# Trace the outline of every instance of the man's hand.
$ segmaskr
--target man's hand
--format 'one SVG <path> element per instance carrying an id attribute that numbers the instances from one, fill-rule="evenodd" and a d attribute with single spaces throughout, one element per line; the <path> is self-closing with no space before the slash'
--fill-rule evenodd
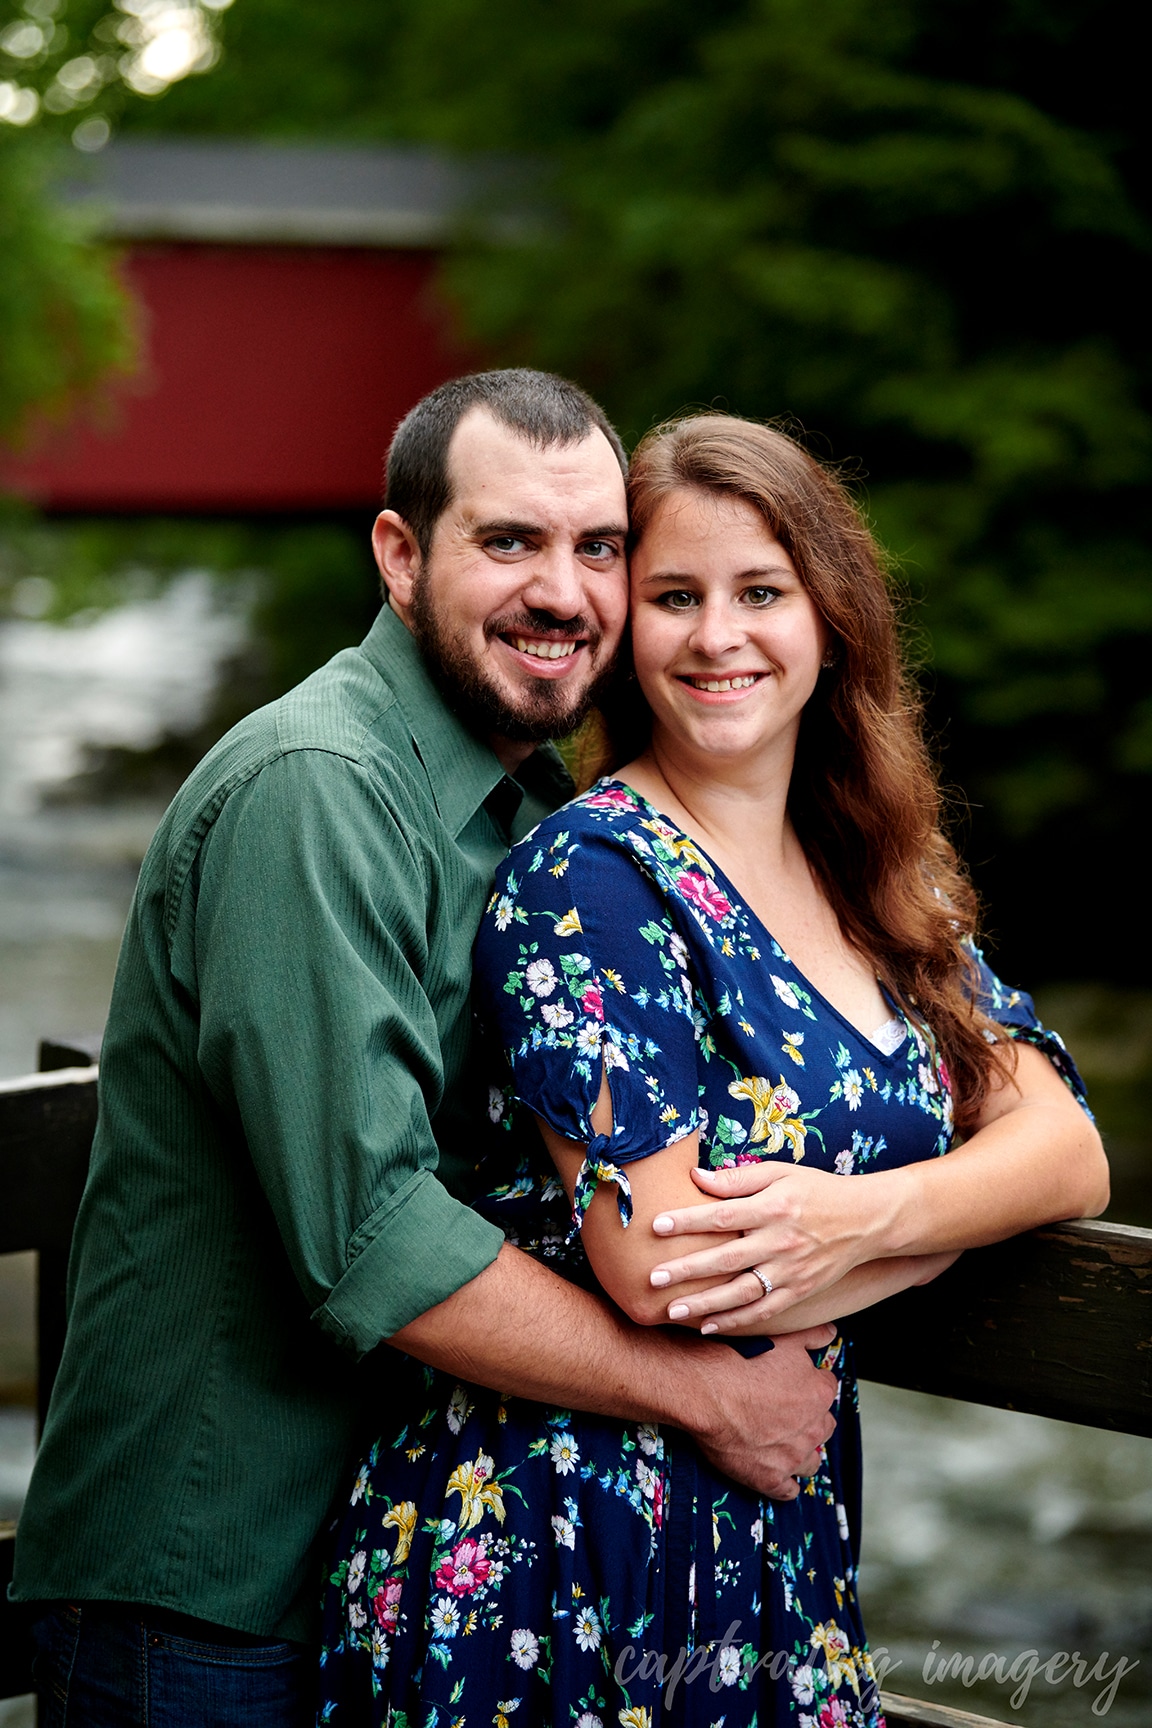
<path id="1" fill-rule="evenodd" d="M 714 1402 L 705 1419 L 695 1426 L 688 1420 L 683 1421 L 712 1465 L 746 1486 L 774 1500 L 790 1500 L 800 1493 L 796 1477 L 811 1476 L 819 1468 L 822 1447 L 837 1426 L 829 1410 L 839 1392 L 839 1382 L 829 1370 L 815 1367 L 808 1352 L 823 1350 L 835 1336 L 834 1326 L 822 1325 L 778 1339 L 772 1351 L 747 1361 L 728 1346 L 703 1347 L 705 1373 L 713 1378 Z"/>
<path id="2" fill-rule="evenodd" d="M 832 1325 L 818 1325 L 780 1339 L 774 1350 L 750 1361 L 729 1346 L 667 1328 L 641 1328 L 630 1323 L 609 1302 L 575 1286 L 507 1244 L 486 1271 L 393 1336 L 390 1344 L 441 1370 L 498 1391 L 568 1408 L 677 1427 L 693 1436 L 711 1462 L 742 1484 L 773 1498 L 792 1499 L 798 1491 L 793 1476 L 813 1473 L 819 1466 L 819 1449 L 836 1427 L 828 1411 L 839 1390 L 834 1375 L 814 1367 L 807 1351 L 825 1349 L 836 1334 Z"/>

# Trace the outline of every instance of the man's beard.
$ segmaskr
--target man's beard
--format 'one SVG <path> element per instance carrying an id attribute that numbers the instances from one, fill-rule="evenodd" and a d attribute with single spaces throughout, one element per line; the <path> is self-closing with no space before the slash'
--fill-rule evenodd
<path id="1" fill-rule="evenodd" d="M 461 633 L 452 633 L 434 604 L 427 576 L 423 573 L 415 580 L 410 605 L 410 623 L 433 680 L 448 707 L 474 732 L 482 736 L 494 735 L 516 742 L 537 744 L 572 733 L 588 715 L 612 670 L 611 663 L 578 692 L 570 691 L 561 680 L 536 679 L 516 697 L 509 696 L 487 674 Z M 557 632 L 586 642 L 590 657 L 594 654 L 602 635 L 582 617 L 560 621 L 547 612 L 527 608 L 519 613 L 487 622 L 484 637 Z"/>

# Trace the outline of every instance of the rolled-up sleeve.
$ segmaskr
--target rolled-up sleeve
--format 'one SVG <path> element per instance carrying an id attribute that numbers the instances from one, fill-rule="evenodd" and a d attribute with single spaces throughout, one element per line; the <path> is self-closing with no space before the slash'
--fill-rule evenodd
<path id="1" fill-rule="evenodd" d="M 296 750 L 274 760 L 229 796 L 202 846 L 188 889 L 195 897 L 195 986 L 200 1008 L 199 1067 L 217 1109 L 236 1116 L 299 1284 L 322 1330 L 362 1354 L 478 1275 L 497 1256 L 502 1233 L 450 1194 L 435 1176 L 438 1154 L 431 1122 L 443 1094 L 442 1027 L 428 993 L 430 908 L 435 907 L 434 859 L 403 806 L 403 792 L 358 762 L 324 750 Z"/>

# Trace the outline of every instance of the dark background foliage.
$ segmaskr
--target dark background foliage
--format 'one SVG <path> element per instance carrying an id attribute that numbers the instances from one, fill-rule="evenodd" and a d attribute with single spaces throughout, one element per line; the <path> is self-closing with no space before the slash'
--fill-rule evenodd
<path id="1" fill-rule="evenodd" d="M 444 281 L 462 322 L 496 358 L 557 367 L 595 390 L 630 438 L 681 406 L 716 403 L 755 417 L 783 417 L 852 478 L 899 572 L 959 834 L 985 898 L 1000 965 L 1033 980 L 1079 976 L 1142 984 L 1150 972 L 1140 821 L 1152 771 L 1152 586 L 1145 492 L 1152 464 L 1149 412 L 1147 127 L 1125 9 L 1081 0 L 712 0 L 349 0 L 333 9 L 293 0 L 240 0 L 220 18 L 221 62 L 153 101 L 106 92 L 125 129 L 277 137 L 408 139 L 519 158 L 509 209 L 480 212 L 445 262 Z M 330 590 L 322 569 L 276 556 L 267 613 L 271 683 L 302 665 Z M 68 11 L 89 30 L 104 12 L 100 5 Z"/>

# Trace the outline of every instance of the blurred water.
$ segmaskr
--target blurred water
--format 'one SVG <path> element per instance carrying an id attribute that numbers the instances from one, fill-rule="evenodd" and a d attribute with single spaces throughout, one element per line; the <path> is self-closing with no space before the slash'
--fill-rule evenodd
<path id="1" fill-rule="evenodd" d="M 863 1389 L 868 1485 L 862 1590 L 873 1646 L 888 1649 L 889 1688 L 1043 1728 L 1075 1728 L 1091 1722 L 1108 1678 L 1077 1687 L 1036 1682 L 1027 1701 L 1012 1707 L 1013 1684 L 937 1682 L 924 1660 L 996 1654 L 1017 1662 L 1075 1650 L 1110 1675 L 1119 1656 L 1141 1664 L 1123 1678 L 1105 1719 L 1120 1728 L 1152 1721 L 1152 1442 L 868 1386 Z M 200 722 L 222 667 L 243 643 L 243 618 L 221 611 L 209 579 L 193 573 L 155 599 L 63 627 L 27 620 L 0 623 L 0 1077 L 31 1070 L 39 1037 L 99 1029 L 105 1016 L 117 947 L 139 862 L 160 813 L 160 806 L 123 803 L 89 807 L 51 802 L 85 761 L 85 745 L 143 747 Z M 1148 1065 L 1149 1003 L 1078 989 L 1050 996 L 1047 1012 L 1096 1066 L 1120 1128 L 1117 1149 L 1134 1180 L 1149 1164 L 1143 1074 Z M 12 1400 L 28 1396 L 32 1257 L 0 1259 L 0 1518 L 16 1512 L 32 1459 L 32 1416 Z M 7 1721 L 30 1721 L 26 1705 L 0 1706 L 0 1725 Z M 1091 1043 L 1097 1023 L 1108 1030 L 1098 1053 Z M 1128 1033 L 1117 1040 L 1118 1013 Z"/>

